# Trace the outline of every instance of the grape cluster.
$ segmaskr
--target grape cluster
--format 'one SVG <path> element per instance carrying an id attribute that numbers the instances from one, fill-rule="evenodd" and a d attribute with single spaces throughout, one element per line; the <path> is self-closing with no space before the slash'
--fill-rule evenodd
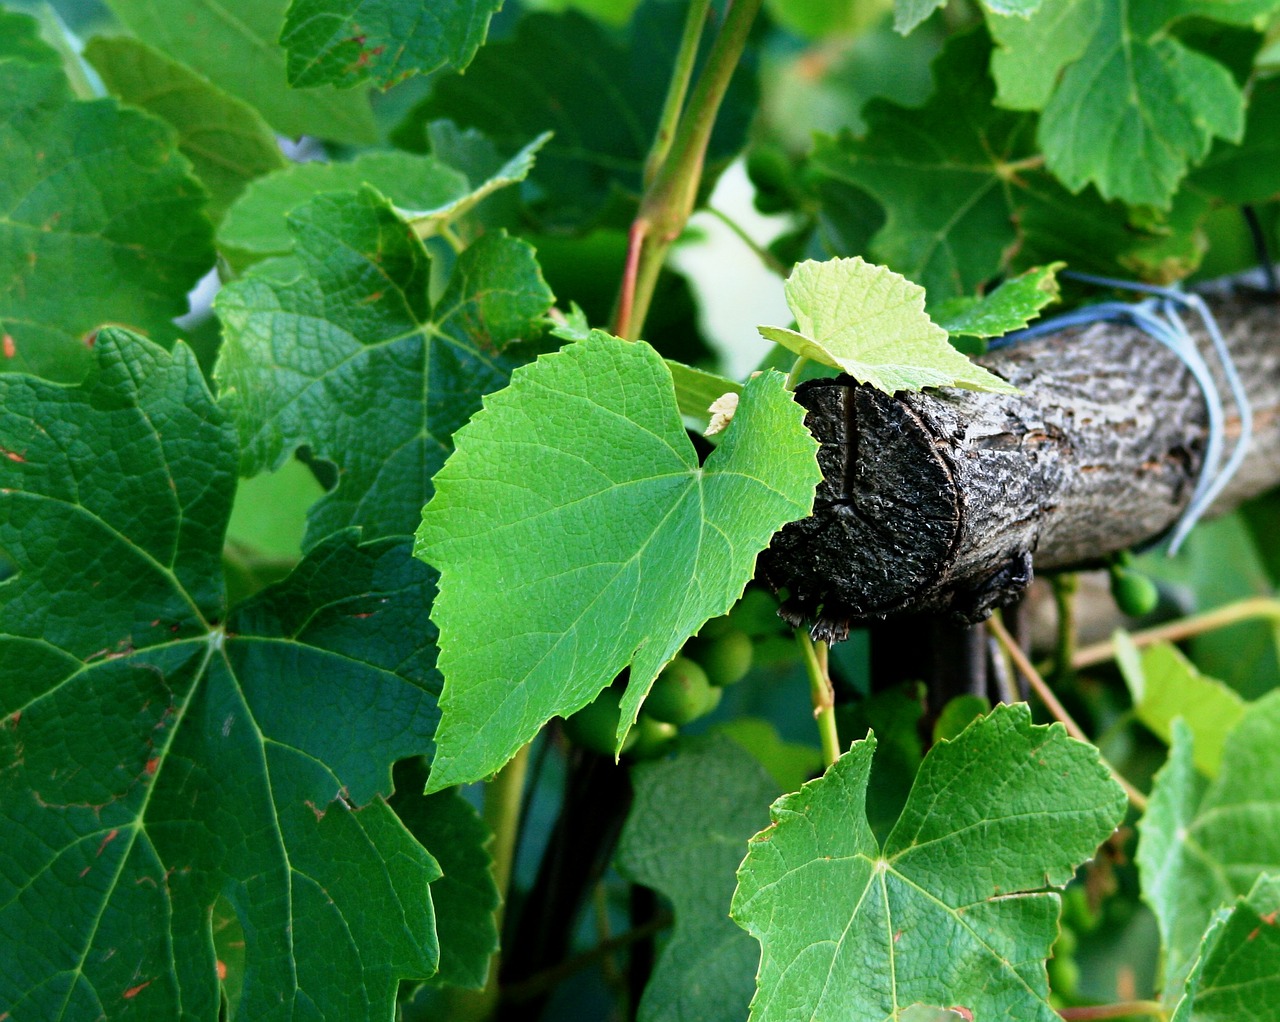
<path id="1" fill-rule="evenodd" d="M 749 590 L 728 615 L 708 621 L 658 675 L 644 702 L 636 724 L 623 744 L 622 753 L 640 760 L 663 753 L 680 728 L 710 713 L 719 705 L 724 687 L 741 681 L 751 669 L 754 653 L 753 635 L 762 619 L 777 626 L 776 602 L 763 591 Z M 607 755 L 613 755 L 624 686 L 616 682 L 589 704 L 564 721 L 564 732 L 574 744 Z"/>

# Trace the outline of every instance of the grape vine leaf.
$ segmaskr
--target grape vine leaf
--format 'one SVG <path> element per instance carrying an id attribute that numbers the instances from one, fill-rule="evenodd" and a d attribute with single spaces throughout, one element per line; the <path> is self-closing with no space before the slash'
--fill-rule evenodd
<path id="1" fill-rule="evenodd" d="M 164 344 L 176 336 L 171 319 L 188 311 L 187 292 L 213 264 L 210 226 L 202 211 L 205 196 L 167 126 L 140 111 L 121 109 L 114 99 L 75 101 L 59 65 L 0 56 L 0 159 L 5 167 L 0 189 L 0 332 L 4 337 L 0 369 L 28 371 L 68 381 L 78 380 L 93 362 L 85 341 L 104 323 L 130 326 Z M 74 298 L 68 297 L 68 282 L 74 282 Z"/>
<path id="2" fill-rule="evenodd" d="M 0 6 L 0 60 L 18 59 L 32 63 L 59 66 L 61 62 L 57 52 L 40 38 L 38 21 L 28 15 L 9 11 Z"/>
<path id="3" fill-rule="evenodd" d="M 1216 913 L 1201 943 L 1200 951 L 1170 1022 L 1280 1022 L 1280 886 L 1280 877 L 1261 876 L 1250 892 L 1231 909 Z"/>
<path id="4" fill-rule="evenodd" d="M 365 153 L 345 163 L 312 162 L 294 165 L 253 182 L 229 212 L 218 232 L 218 247 L 234 266 L 243 269 L 258 260 L 291 252 L 294 240 L 285 216 L 322 192 L 354 191 L 366 184 L 378 190 L 402 211 L 402 216 L 414 224 L 417 236 L 425 238 L 465 216 L 496 191 L 524 180 L 533 164 L 534 156 L 546 139 L 544 135 L 525 146 L 517 155 L 477 182 L 464 171 L 439 158 L 392 151 Z"/>
<path id="5" fill-rule="evenodd" d="M 945 5 L 945 0 L 894 0 L 894 28 L 901 34 L 907 34 L 928 18 L 933 12 Z M 989 12 L 1026 19 L 1040 7 L 1042 0 L 982 0 L 982 6 Z"/>
<path id="6" fill-rule="evenodd" d="M 510 387 L 486 398 L 484 409 L 455 434 L 456 451 L 435 478 L 436 494 L 425 509 L 414 552 L 441 571 L 441 593 L 432 616 L 441 630 L 441 668 L 446 678 L 438 743 L 429 784 L 436 788 L 496 772 L 553 715 L 568 715 L 588 703 L 630 665 L 617 738 L 620 746 L 657 674 L 706 619 L 727 613 L 753 574 L 755 558 L 781 525 L 809 513 L 819 474 L 814 440 L 803 426 L 803 411 L 783 388 L 781 374 L 769 372 L 747 382 L 735 417 L 716 449 L 701 467 L 678 414 L 670 371 L 649 344 L 625 342 L 599 332 L 513 372 Z"/>
<path id="7" fill-rule="evenodd" d="M 991 58 L 991 72 L 997 87 L 995 102 L 1002 107 L 1017 110 L 1041 110 L 1049 100 L 1064 68 L 1083 55 L 1098 21 L 1100 0 L 1044 0 L 1033 14 L 1020 16 L 986 12 L 986 24 L 996 46 Z"/>
<path id="8" fill-rule="evenodd" d="M 345 88 L 370 80 L 384 89 L 410 76 L 442 70 L 461 71 L 468 65 L 485 39 L 491 17 L 502 7 L 502 0 L 436 0 L 432 4 L 416 0 L 291 0 L 279 41 L 288 53 L 287 70 L 289 84 L 297 89 L 329 84 Z"/>
<path id="9" fill-rule="evenodd" d="M 1128 634 L 1121 631 L 1114 634 L 1118 663 L 1131 695 L 1135 714 L 1140 721 L 1166 742 L 1171 741 L 1174 720 L 1181 718 L 1187 722 L 1195 739 L 1193 760 L 1197 768 L 1208 777 L 1217 776 L 1228 735 L 1246 712 L 1247 703 L 1237 693 L 1222 682 L 1204 675 L 1171 643 L 1160 642 L 1139 651 Z"/>
<path id="10" fill-rule="evenodd" d="M 311 135 L 348 143 L 366 143 L 376 140 L 377 131 L 368 99 L 361 91 L 340 92 L 330 85 L 308 90 L 291 89 L 286 78 L 286 55 L 278 42 L 289 0 L 106 0 L 109 7 L 134 35 L 254 107 L 276 131 L 289 136 Z"/>
<path id="11" fill-rule="evenodd" d="M 502 233 L 487 234 L 460 255 L 443 293 L 433 305 L 428 296 L 429 259 L 421 243 L 382 195 L 367 187 L 358 193 L 324 193 L 288 216 L 297 255 L 264 263 L 224 289 L 215 304 L 226 335 L 216 374 L 223 397 L 242 435 L 242 473 L 248 476 L 279 465 L 302 444 L 339 467 L 339 484 L 310 511 L 307 544 L 347 525 L 361 525 L 366 536 L 411 534 L 432 488 L 431 478 L 451 451 L 450 435 L 480 407 L 480 395 L 504 385 L 517 360 L 501 352 L 510 341 L 539 335 L 553 298 L 541 277 L 531 247 Z"/>
<path id="12" fill-rule="evenodd" d="M 1003 282 L 990 294 L 983 296 L 967 296 L 945 300 L 932 309 L 933 320 L 950 335 L 984 338 L 998 337 L 1015 330 L 1023 329 L 1048 305 L 1059 300 L 1060 295 L 1056 274 L 1066 264 L 1059 262 L 1040 267 L 1036 267 Z"/>
<path id="13" fill-rule="evenodd" d="M 1144 898 L 1152 908 L 1159 924 L 1164 955 L 1164 990 L 1167 998 L 1182 987 L 1209 921 L 1217 910 L 1249 892 L 1263 872 L 1280 873 L 1280 753 L 1274 740 L 1280 724 L 1280 692 L 1274 692 L 1252 703 L 1238 725 L 1229 734 L 1216 778 L 1208 782 L 1195 770 L 1192 731 L 1185 722 L 1175 721 L 1169 759 L 1156 778 L 1146 813 L 1139 824 L 1140 840 L 1136 857 Z"/>
<path id="14" fill-rule="evenodd" d="M 731 921 L 728 911 L 735 887 L 735 873 L 751 837 L 767 819 L 767 806 L 781 790 L 757 760 L 739 744 L 723 737 L 680 748 L 677 756 L 661 762 L 639 765 L 634 772 L 635 796 L 618 847 L 617 868 L 637 882 L 657 890 L 671 901 L 675 912 L 675 930 L 662 951 L 639 1006 L 638 1022 L 678 1022 L 687 1018 L 706 1022 L 736 1022 L 745 1016 L 754 988 L 753 982 L 758 955 L 754 941 Z"/>
<path id="15" fill-rule="evenodd" d="M 821 771 L 822 765 L 821 752 L 816 746 L 783 740 L 772 723 L 765 718 L 740 716 L 716 725 L 712 732 L 726 737 L 748 751 L 768 772 L 781 792 L 796 791 L 805 782 Z"/>
<path id="16" fill-rule="evenodd" d="M 610 205 L 625 197 L 633 203 L 640 191 L 642 170 L 660 115 L 684 15 L 682 5 L 652 0 L 641 7 L 621 38 L 578 12 L 529 14 L 520 21 L 512 38 L 484 46 L 464 75 L 440 80 L 429 97 L 414 110 L 402 132 L 421 122 L 444 118 L 482 131 L 503 151 L 511 152 L 542 132 L 553 131 L 555 136 L 542 152 L 532 178 L 542 194 L 530 207 L 546 227 L 580 228 L 607 216 Z M 756 98 L 751 50 L 747 52 L 722 103 L 708 148 L 708 180 L 741 150 Z"/>
<path id="17" fill-rule="evenodd" d="M 978 390 L 1015 393 L 1017 389 L 968 359 L 949 344 L 946 331 L 934 323 L 924 311 L 925 291 L 893 271 L 855 258 L 818 262 L 810 260 L 797 265 L 785 284 L 786 301 L 797 322 L 798 330 L 759 326 L 761 335 L 806 358 L 840 368 L 855 379 L 888 393 L 942 386 L 956 386 Z"/>
<path id="18" fill-rule="evenodd" d="M 1270 77 L 1257 82 L 1250 93 L 1244 134 L 1238 145 L 1219 139 L 1203 163 L 1190 174 L 1187 183 L 1189 187 L 1208 193 L 1218 200 L 1232 204 L 1264 203 L 1280 195 L 1280 140 L 1274 126 L 1280 122 L 1280 78 Z"/>
<path id="19" fill-rule="evenodd" d="M 352 531 L 328 537 L 283 581 L 227 613 L 222 585 L 221 542 L 236 481 L 236 432 L 210 396 L 191 351 L 180 343 L 171 354 L 137 336 L 109 328 L 98 336 L 95 371 L 77 388 L 13 373 L 0 378 L 0 548 L 17 572 L 0 587 L 0 783 L 0 943 L 7 951 L 0 977 L 0 1009 L 18 1018 L 84 1019 L 130 1010 L 155 1018 L 218 1016 L 220 973 L 209 917 L 224 904 L 243 940 L 242 1017 L 388 1018 L 400 977 L 426 977 L 436 968 L 437 950 L 429 885 L 440 869 L 385 805 L 394 759 L 428 752 L 437 716 L 433 634 L 428 613 L 435 575 L 410 556 L 405 540 L 359 544 Z"/>
<path id="20" fill-rule="evenodd" d="M 862 110 L 867 129 L 863 138 L 818 136 L 812 162 L 818 175 L 861 188 L 876 198 L 886 211 L 887 219 L 871 240 L 870 255 L 925 287 L 931 302 L 973 293 L 1002 270 L 1018 238 L 1014 217 L 1020 180 L 1011 165 L 1032 154 L 1034 118 L 993 107 L 993 86 L 987 69 L 989 42 L 980 31 L 953 37 L 933 64 L 934 92 L 926 104 L 912 109 L 884 99 L 872 99 Z"/>
<path id="21" fill-rule="evenodd" d="M 101 77 L 109 92 L 127 103 L 142 108 L 169 124 L 177 133 L 179 151 L 191 161 L 196 174 L 210 193 L 209 214 L 217 220 L 250 181 L 286 165 L 274 135 L 255 109 L 223 91 L 203 77 L 139 41 L 128 37 L 95 37 L 86 45 L 83 56 Z"/>
<path id="22" fill-rule="evenodd" d="M 1190 167 L 1207 156 L 1215 136 L 1239 142 L 1243 129 L 1244 96 L 1227 68 L 1216 60 L 1189 47 L 1166 32 L 1169 23 L 1184 12 L 1160 0 L 1102 0 L 1093 33 L 1081 57 L 1069 65 L 1046 105 L 1037 135 L 1049 169 L 1073 192 L 1092 182 L 1105 200 L 1115 198 L 1131 204 L 1168 208 L 1180 182 Z"/>
<path id="23" fill-rule="evenodd" d="M 1059 1017 L 1049 1005 L 1044 961 L 1056 936 L 1060 889 L 1124 817 L 1125 795 L 1103 767 L 1094 748 L 1069 738 L 1061 725 L 1035 726 L 1025 704 L 999 706 L 952 741 L 935 744 L 922 764 L 903 812 L 882 848 L 873 835 L 863 812 L 875 738 L 857 742 L 820 778 L 773 804 L 770 827 L 754 837 L 740 870 L 731 915 L 763 945 L 751 1022 L 795 1017 L 863 1022 L 897 1019 L 914 1003 L 959 1009 L 964 1017 L 1052 1022 Z"/>
<path id="24" fill-rule="evenodd" d="M 395 793 L 388 802 L 413 836 L 434 856 L 444 875 L 430 887 L 440 948 L 439 968 L 430 981 L 434 985 L 448 985 L 479 989 L 485 984 L 491 956 L 498 948 L 496 911 L 501 900 L 492 872 L 492 859 L 489 849 L 494 835 L 456 788 L 422 795 L 428 773 L 424 760 L 418 758 L 397 763 L 395 770 Z"/>

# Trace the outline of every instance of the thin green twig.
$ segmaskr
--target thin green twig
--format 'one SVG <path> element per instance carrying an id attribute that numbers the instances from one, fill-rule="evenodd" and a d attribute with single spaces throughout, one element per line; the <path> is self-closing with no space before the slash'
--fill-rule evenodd
<path id="1" fill-rule="evenodd" d="M 839 758 L 841 751 L 834 710 L 834 691 L 829 673 L 827 653 L 828 649 L 826 642 L 814 642 L 806 629 L 797 627 L 795 633 L 809 677 L 811 695 L 820 738 L 824 762 L 828 767 Z"/>

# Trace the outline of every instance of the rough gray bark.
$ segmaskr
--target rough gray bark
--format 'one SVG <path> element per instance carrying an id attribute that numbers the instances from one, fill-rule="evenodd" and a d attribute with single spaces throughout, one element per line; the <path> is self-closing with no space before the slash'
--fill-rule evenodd
<path id="1" fill-rule="evenodd" d="M 761 574 L 772 586 L 788 591 L 783 614 L 795 623 L 813 621 L 816 638 L 843 639 L 852 623 L 902 612 L 948 612 L 965 621 L 978 621 L 1025 589 L 1035 568 L 1052 569 L 1095 563 L 1108 554 L 1153 540 L 1169 529 L 1191 497 L 1208 438 L 1204 396 L 1178 357 L 1136 327 L 1103 322 L 1048 336 L 990 354 L 978 361 L 1022 390 L 1017 396 L 950 390 L 888 396 L 844 377 L 811 381 L 797 389 L 797 400 L 809 410 L 807 424 L 821 444 L 819 459 L 824 475 L 811 517 L 783 528 L 760 559 Z M 1242 291 L 1209 300 L 1255 409 L 1254 439 L 1241 470 L 1213 507 L 1217 514 L 1280 482 L 1280 308 L 1273 299 Z M 1228 454 L 1240 427 L 1236 410 L 1228 404 Z M 1192 317 L 1186 321 L 1205 351 L 1209 343 Z"/>

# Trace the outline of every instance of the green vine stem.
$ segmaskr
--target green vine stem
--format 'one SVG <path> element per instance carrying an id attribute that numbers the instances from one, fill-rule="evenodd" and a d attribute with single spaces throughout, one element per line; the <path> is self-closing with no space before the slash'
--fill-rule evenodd
<path id="1" fill-rule="evenodd" d="M 988 629 L 1028 682 L 1054 718 L 1063 724 L 1069 734 L 1081 742 L 1092 744 L 1088 737 L 1057 698 L 1021 648 L 1007 630 L 997 612 L 987 622 Z M 1132 805 L 1140 812 L 1146 812 L 1147 798 L 1104 759 L 1104 764 L 1117 782 L 1125 791 Z"/>
<path id="2" fill-rule="evenodd" d="M 492 873 L 500 898 L 495 914 L 496 929 L 501 937 L 513 866 L 514 854 L 522 810 L 522 798 L 531 746 L 527 744 L 485 785 L 482 814 L 484 821 L 494 834 L 492 846 Z M 501 952 L 497 951 L 491 959 L 487 981 L 483 990 L 450 989 L 447 1017 L 463 1022 L 479 1022 L 492 1016 L 499 1002 L 498 978 Z"/>
<path id="3" fill-rule="evenodd" d="M 1077 573 L 1065 572 L 1051 577 L 1056 613 L 1056 629 L 1053 674 L 1054 681 L 1059 684 L 1067 682 L 1074 673 L 1074 657 L 1077 641 L 1076 599 L 1079 585 Z"/>
<path id="4" fill-rule="evenodd" d="M 1280 600 L 1263 597 L 1256 597 L 1233 602 L 1203 613 L 1189 616 L 1158 626 L 1132 633 L 1130 637 L 1139 648 L 1161 641 L 1176 642 L 1204 633 L 1247 621 L 1262 619 L 1280 623 Z M 1109 640 L 1080 648 L 1072 659 L 1073 668 L 1079 670 L 1112 660 L 1116 655 L 1115 643 Z"/>
<path id="5" fill-rule="evenodd" d="M 1157 1001 L 1140 1000 L 1105 1005 L 1070 1007 L 1059 1009 L 1058 1014 L 1069 1022 L 1091 1022 L 1126 1018 L 1136 1015 L 1148 1016 L 1162 1019 L 1167 1018 L 1167 1012 L 1164 1006 Z"/>
<path id="6" fill-rule="evenodd" d="M 811 695 L 820 738 L 824 763 L 829 766 L 839 758 L 841 751 L 835 716 L 834 691 L 829 673 L 828 660 L 828 645 L 824 642 L 814 642 L 807 630 L 798 627 L 795 632 L 809 678 Z"/>
<path id="7" fill-rule="evenodd" d="M 757 258 L 766 269 L 785 279 L 788 275 L 788 268 L 766 248 L 756 242 L 738 222 L 723 211 L 713 206 L 707 205 L 703 211 L 714 217 L 727 227 Z"/>
<path id="8" fill-rule="evenodd" d="M 710 6 L 710 0 L 690 0 L 680 43 L 655 137 L 644 166 L 643 181 L 645 188 L 650 187 L 670 153 L 695 67 L 699 47 Z"/>
<path id="9" fill-rule="evenodd" d="M 708 142 L 722 101 L 746 44 L 750 30 L 764 0 L 733 0 L 677 128 L 669 150 L 647 188 L 629 234 L 626 268 L 616 307 L 614 334 L 632 340 L 640 336 L 662 267 L 672 244 L 684 229 L 696 203 Z"/>

